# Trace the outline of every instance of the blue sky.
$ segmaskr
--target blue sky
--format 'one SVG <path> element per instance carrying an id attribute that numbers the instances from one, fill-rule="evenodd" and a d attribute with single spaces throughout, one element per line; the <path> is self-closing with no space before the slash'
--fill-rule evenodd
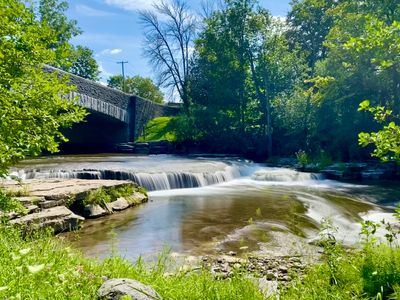
<path id="1" fill-rule="evenodd" d="M 142 45 L 143 41 L 142 30 L 136 10 L 139 9 L 147 9 L 151 8 L 152 0 L 89 0 L 83 1 L 73 0 L 69 0 L 68 18 L 77 20 L 80 28 L 84 31 L 83 34 L 73 39 L 73 43 L 89 47 L 94 51 L 95 57 L 99 64 L 101 69 L 101 81 L 105 83 L 109 75 L 121 74 L 121 66 L 116 63 L 118 61 L 129 61 L 125 68 L 125 74 L 129 76 L 139 75 L 153 78 L 155 77 L 146 59 L 142 54 Z M 272 14 L 278 16 L 285 16 L 289 9 L 289 4 L 290 0 L 259 0 L 261 6 L 269 9 Z M 192 9 L 199 9 L 201 0 L 188 0 Z"/>

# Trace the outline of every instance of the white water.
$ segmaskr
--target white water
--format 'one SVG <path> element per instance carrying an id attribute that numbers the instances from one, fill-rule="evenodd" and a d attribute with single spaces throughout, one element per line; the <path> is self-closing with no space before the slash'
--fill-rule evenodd
<path id="1" fill-rule="evenodd" d="M 309 183 L 323 179 L 322 175 L 311 173 L 305 173 L 283 168 L 266 168 L 261 165 L 237 159 L 229 161 L 200 158 L 191 159 L 164 155 L 157 156 L 71 156 L 47 158 L 28 161 L 11 170 L 11 177 L 17 177 L 23 179 L 66 179 L 70 178 L 87 179 L 99 179 L 130 180 L 135 182 L 151 191 L 169 190 L 202 187 L 229 182 L 239 178 L 250 178 L 257 181 L 276 183 Z"/>
<path id="2" fill-rule="evenodd" d="M 365 200 L 398 202 L 399 197 L 389 189 L 344 183 L 325 179 L 319 174 L 305 173 L 285 168 L 272 168 L 238 159 L 189 158 L 164 155 L 156 156 L 69 156 L 41 159 L 25 162 L 11 171 L 13 175 L 25 179 L 64 178 L 111 179 L 122 179 L 134 181 L 150 190 L 149 203 L 102 220 L 85 230 L 81 231 L 83 237 L 81 247 L 96 255 L 107 253 L 107 245 L 112 242 L 107 237 L 108 230 L 116 231 L 120 243 L 119 251 L 133 259 L 141 254 L 160 252 L 164 245 L 171 246 L 173 251 L 193 251 L 197 253 L 210 253 L 216 249 L 240 251 L 242 241 L 252 251 L 271 249 L 276 244 L 278 248 L 277 252 L 281 254 L 290 246 L 295 236 L 303 243 L 318 237 L 319 228 L 324 219 L 330 219 L 338 230 L 337 238 L 348 244 L 355 244 L 359 238 L 360 222 L 364 219 L 389 219 L 390 214 L 379 206 Z M 265 244 L 259 234 L 260 232 L 270 239 Z"/>

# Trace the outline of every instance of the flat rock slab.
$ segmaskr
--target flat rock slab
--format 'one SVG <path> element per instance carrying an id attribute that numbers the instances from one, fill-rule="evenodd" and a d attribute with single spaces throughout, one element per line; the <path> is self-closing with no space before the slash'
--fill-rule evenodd
<path id="1" fill-rule="evenodd" d="M 100 299 L 115 300 L 121 299 L 124 295 L 130 297 L 129 299 L 136 300 L 162 300 L 162 298 L 153 288 L 138 281 L 130 279 L 110 279 L 103 283 L 103 284 L 98 291 L 98 295 Z"/>
<path id="2" fill-rule="evenodd" d="M 30 214 L 10 221 L 10 224 L 23 226 L 32 225 L 40 227 L 52 227 L 56 233 L 67 231 L 78 228 L 81 222 L 84 218 L 75 214 L 67 208 L 63 206 L 60 206 L 48 209 L 35 213 Z"/>
<path id="3" fill-rule="evenodd" d="M 106 180 L 95 180 L 73 179 L 54 179 L 38 180 L 32 179 L 34 180 L 27 180 L 23 182 L 23 190 L 31 196 L 42 197 L 47 201 L 51 200 L 56 201 L 62 200 L 66 201 L 70 196 L 74 196 L 78 198 L 84 197 L 89 191 L 98 189 L 103 187 L 107 188 L 116 187 L 129 184 L 132 185 L 133 183 L 128 181 Z M 14 181 L 5 181 L 0 184 L 5 188 L 14 192 L 22 190 L 20 185 Z M 59 202 L 55 205 L 62 205 L 66 203 Z"/>

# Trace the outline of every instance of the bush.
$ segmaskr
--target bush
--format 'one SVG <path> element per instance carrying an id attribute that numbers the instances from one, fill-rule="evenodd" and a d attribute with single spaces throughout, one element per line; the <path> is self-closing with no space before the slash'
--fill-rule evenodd
<path id="1" fill-rule="evenodd" d="M 26 210 L 22 204 L 17 200 L 12 197 L 9 192 L 3 191 L 5 190 L 0 189 L 0 211 L 5 212 L 3 213 L 14 212 L 21 214 L 25 214 Z"/>
<path id="2" fill-rule="evenodd" d="M 84 205 L 99 205 L 103 207 L 106 207 L 106 204 L 111 202 L 111 197 L 106 191 L 104 188 L 102 188 L 92 191 L 89 192 L 84 199 L 83 202 Z"/>

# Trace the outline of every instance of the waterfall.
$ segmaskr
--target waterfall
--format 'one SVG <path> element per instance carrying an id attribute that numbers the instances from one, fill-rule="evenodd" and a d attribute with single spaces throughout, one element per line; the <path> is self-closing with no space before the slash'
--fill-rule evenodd
<path id="1" fill-rule="evenodd" d="M 291 169 L 283 168 L 264 168 L 255 172 L 251 175 L 251 179 L 258 181 L 286 182 L 301 182 L 315 180 L 320 180 L 324 179 L 323 175 L 318 173 L 311 173 L 299 172 Z"/>
<path id="2" fill-rule="evenodd" d="M 24 179 L 53 179 L 57 178 L 66 179 L 98 179 L 121 180 L 130 180 L 144 187 L 150 191 L 161 190 L 165 190 L 201 187 L 226 182 L 245 175 L 246 170 L 236 165 L 226 166 L 223 171 L 194 173 L 190 172 L 179 172 L 175 171 L 171 172 L 149 173 L 142 172 L 110 170 L 96 170 L 92 169 L 74 170 L 67 171 L 63 170 L 42 170 L 38 169 L 20 170 L 11 173 L 11 176 L 18 177 Z"/>

